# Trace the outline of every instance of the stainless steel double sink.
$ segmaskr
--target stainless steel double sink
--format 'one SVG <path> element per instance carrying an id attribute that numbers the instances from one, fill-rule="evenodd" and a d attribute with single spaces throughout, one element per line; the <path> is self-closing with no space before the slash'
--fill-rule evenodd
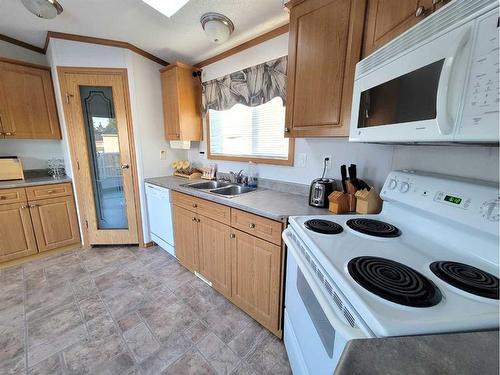
<path id="1" fill-rule="evenodd" d="M 228 197 L 232 197 L 251 192 L 256 190 L 257 188 L 248 187 L 241 184 L 233 183 L 225 181 L 217 180 L 212 181 L 195 182 L 181 185 L 181 186 L 190 188 L 198 190 L 205 190 L 211 193 L 220 195 Z"/>

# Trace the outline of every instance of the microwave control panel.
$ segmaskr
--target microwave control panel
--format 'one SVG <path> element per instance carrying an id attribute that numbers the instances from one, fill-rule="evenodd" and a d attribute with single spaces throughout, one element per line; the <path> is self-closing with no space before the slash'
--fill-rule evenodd
<path id="1" fill-rule="evenodd" d="M 457 134 L 457 140 L 464 139 L 482 141 L 493 141 L 492 135 L 496 134 L 496 140 L 498 141 L 498 130 L 500 95 L 499 75 L 500 71 L 499 58 L 499 25 L 498 8 L 477 20 L 476 30 L 473 37 L 474 48 L 471 60 L 469 80 L 465 92 L 465 99 L 462 116 L 462 121 Z M 482 139 L 485 135 L 488 139 Z"/>

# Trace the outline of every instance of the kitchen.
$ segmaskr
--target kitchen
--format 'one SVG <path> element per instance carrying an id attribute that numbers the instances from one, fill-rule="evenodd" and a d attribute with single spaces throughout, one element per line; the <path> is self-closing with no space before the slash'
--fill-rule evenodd
<path id="1" fill-rule="evenodd" d="M 0 237 L 0 373 L 224 374 L 498 373 L 499 261 L 498 3 L 490 0 L 349 0 L 172 1 L 136 0 L 119 1 L 9 0 L 0 4 Z"/>

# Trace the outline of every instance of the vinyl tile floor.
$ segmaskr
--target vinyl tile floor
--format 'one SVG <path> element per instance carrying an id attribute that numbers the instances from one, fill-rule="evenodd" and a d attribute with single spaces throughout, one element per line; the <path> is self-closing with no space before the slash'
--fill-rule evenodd
<path id="1" fill-rule="evenodd" d="M 51 374 L 118 374 L 122 375 L 143 374 L 246 374 L 291 374 L 283 343 L 234 305 L 179 264 L 176 259 L 158 247 L 144 249 L 136 247 L 98 247 L 83 251 L 71 251 L 63 254 L 0 270 L 0 374 Z"/>

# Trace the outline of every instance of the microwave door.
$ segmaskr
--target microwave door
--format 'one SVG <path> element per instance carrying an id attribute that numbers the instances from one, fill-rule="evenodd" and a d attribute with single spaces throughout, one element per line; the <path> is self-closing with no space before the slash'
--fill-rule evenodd
<path id="1" fill-rule="evenodd" d="M 470 23 L 465 25 L 400 55 L 388 63 L 381 62 L 376 68 L 356 78 L 354 85 L 350 140 L 357 142 L 411 143 L 416 142 L 448 142 L 452 140 L 461 100 L 469 53 Z"/>

